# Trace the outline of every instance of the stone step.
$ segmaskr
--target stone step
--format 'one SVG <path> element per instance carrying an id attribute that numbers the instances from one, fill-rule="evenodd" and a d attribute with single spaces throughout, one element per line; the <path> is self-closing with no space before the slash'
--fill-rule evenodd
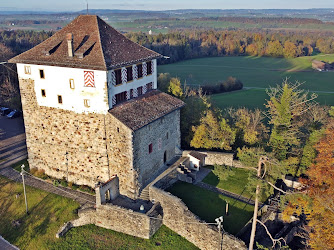
<path id="1" fill-rule="evenodd" d="M 140 199 L 145 200 L 149 200 L 149 188 L 147 187 L 143 189 L 139 197 Z"/>

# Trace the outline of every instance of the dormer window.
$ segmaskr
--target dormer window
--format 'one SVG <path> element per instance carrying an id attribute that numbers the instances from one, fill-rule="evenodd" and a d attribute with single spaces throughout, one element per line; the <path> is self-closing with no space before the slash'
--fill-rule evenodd
<path id="1" fill-rule="evenodd" d="M 41 79 L 45 79 L 45 77 L 44 70 L 42 69 L 39 70 L 40 78 Z"/>
<path id="2" fill-rule="evenodd" d="M 137 64 L 137 70 L 138 78 L 142 78 L 143 76 L 143 68 L 142 64 Z"/>
<path id="3" fill-rule="evenodd" d="M 133 73 L 132 66 L 130 66 L 126 68 L 127 74 L 127 82 L 129 82 L 133 80 Z"/>
<path id="4" fill-rule="evenodd" d="M 123 84 L 122 83 L 122 78 L 121 69 L 117 69 L 116 71 L 115 69 L 116 84 L 117 85 Z"/>
<path id="5" fill-rule="evenodd" d="M 30 76 L 31 72 L 31 67 L 29 66 L 24 66 L 24 70 L 25 74 L 29 74 Z"/>

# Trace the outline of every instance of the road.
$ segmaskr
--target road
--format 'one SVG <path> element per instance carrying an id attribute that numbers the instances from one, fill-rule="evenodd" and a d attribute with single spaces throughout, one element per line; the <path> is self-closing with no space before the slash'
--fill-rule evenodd
<path id="1" fill-rule="evenodd" d="M 0 116 L 0 132 L 1 130 L 0 137 L 0 169 L 5 168 L 22 160 L 27 158 L 26 140 L 24 126 L 24 122 L 22 116 L 21 118 L 9 119 L 3 116 Z"/>

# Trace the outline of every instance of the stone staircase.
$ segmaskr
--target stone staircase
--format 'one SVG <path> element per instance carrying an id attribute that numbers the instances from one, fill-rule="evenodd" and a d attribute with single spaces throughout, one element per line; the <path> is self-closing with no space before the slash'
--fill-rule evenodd
<path id="1" fill-rule="evenodd" d="M 139 199 L 145 200 L 149 201 L 150 200 L 149 193 L 149 189 L 150 185 L 149 185 L 145 187 L 142 191 L 139 197 Z"/>

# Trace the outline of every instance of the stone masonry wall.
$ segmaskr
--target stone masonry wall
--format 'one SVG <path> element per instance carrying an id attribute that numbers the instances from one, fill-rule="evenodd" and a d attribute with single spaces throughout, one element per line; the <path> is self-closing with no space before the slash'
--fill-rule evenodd
<path id="1" fill-rule="evenodd" d="M 26 80 L 20 78 L 20 87 L 24 118 L 29 162 L 30 166 L 40 169 L 44 169 L 46 174 L 60 179 L 65 177 L 69 181 L 81 185 L 87 185 L 94 187 L 97 180 L 106 181 L 115 174 L 119 177 L 121 194 L 132 196 L 137 192 L 137 186 L 132 168 L 132 131 L 116 121 L 109 113 L 105 115 L 101 114 L 78 114 L 74 112 L 53 108 L 38 106 L 36 99 L 34 88 L 34 81 L 30 79 Z"/>
<path id="2" fill-rule="evenodd" d="M 244 242 L 228 234 L 224 234 L 223 239 L 222 248 L 221 247 L 222 235 L 218 232 L 217 227 L 205 224 L 197 216 L 190 212 L 186 205 L 178 198 L 158 188 L 151 186 L 150 189 L 150 199 L 155 199 L 155 201 L 159 201 L 163 209 L 163 223 L 168 227 L 194 244 L 201 249 L 205 249 L 212 250 L 217 249 L 226 249 L 233 250 L 246 249 Z"/>
<path id="3" fill-rule="evenodd" d="M 164 166 L 164 154 L 166 151 L 167 157 L 167 162 L 175 156 L 175 149 L 176 147 L 180 148 L 180 111 L 177 110 L 157 120 L 134 132 L 133 144 L 134 150 L 134 167 L 138 172 L 138 181 L 141 188 L 145 187 L 161 170 Z M 153 148 L 152 153 L 149 153 L 149 146 L 152 142 Z"/>
<path id="4" fill-rule="evenodd" d="M 79 218 L 73 221 L 71 221 L 69 227 L 75 227 L 82 226 L 88 224 L 94 224 L 97 226 L 109 229 L 137 237 L 148 239 L 161 227 L 162 223 L 162 216 L 156 212 L 158 204 L 154 207 L 146 214 L 141 213 L 117 206 L 109 204 L 105 205 L 101 205 L 96 207 L 96 209 L 87 209 L 79 210 Z M 64 228 L 63 231 L 68 231 L 70 228 Z M 60 235 L 64 234 L 61 231 Z"/>
<path id="5" fill-rule="evenodd" d="M 233 159 L 233 153 L 212 152 L 210 152 L 212 151 L 197 151 L 199 152 L 207 155 L 207 158 L 206 156 L 205 160 L 206 165 L 214 165 L 216 164 L 221 165 L 234 166 L 235 164 L 234 160 Z M 184 151 L 183 152 L 183 156 L 187 156 L 188 153 L 192 151 L 186 150 Z"/>

